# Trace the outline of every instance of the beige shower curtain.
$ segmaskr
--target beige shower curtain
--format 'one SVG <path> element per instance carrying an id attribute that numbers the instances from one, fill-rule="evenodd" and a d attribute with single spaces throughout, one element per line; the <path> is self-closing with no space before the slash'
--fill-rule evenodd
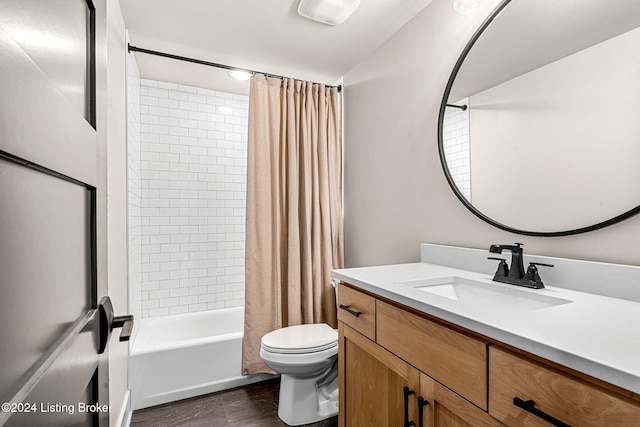
<path id="1" fill-rule="evenodd" d="M 262 335 L 279 328 L 306 323 L 326 323 L 337 327 L 335 299 L 329 270 L 343 267 L 343 237 L 341 181 L 342 169 L 342 149 L 341 98 L 336 88 L 291 79 L 269 78 L 257 73 L 251 80 L 249 103 L 248 169 L 245 274 L 245 324 L 243 346 L 243 369 L 246 374 L 273 372 L 264 365 L 259 355 Z"/>

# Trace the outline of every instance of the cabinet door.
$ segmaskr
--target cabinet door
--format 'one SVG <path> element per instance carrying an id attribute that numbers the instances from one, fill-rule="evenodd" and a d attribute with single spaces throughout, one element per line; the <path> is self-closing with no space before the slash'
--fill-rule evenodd
<path id="1" fill-rule="evenodd" d="M 378 427 L 402 427 L 406 421 L 417 422 L 417 396 L 419 385 L 419 371 L 340 321 L 339 326 L 339 351 L 340 401 L 339 426 L 344 427 Z M 405 386 L 413 393 L 405 397 Z"/>
<path id="2" fill-rule="evenodd" d="M 427 403 L 424 407 L 423 416 L 422 420 L 420 420 L 419 427 L 425 426 L 434 427 L 499 427 L 503 425 L 485 412 L 450 390 L 427 375 L 420 373 L 420 393 Z"/>

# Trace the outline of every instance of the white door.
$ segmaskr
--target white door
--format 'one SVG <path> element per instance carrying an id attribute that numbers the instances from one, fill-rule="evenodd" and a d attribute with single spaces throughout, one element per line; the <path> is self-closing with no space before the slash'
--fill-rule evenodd
<path id="1" fill-rule="evenodd" d="M 0 0 L 0 400 L 3 404 L 0 414 L 0 425 L 25 426 L 108 425 L 108 348 L 100 355 L 100 312 L 98 304 L 106 294 L 106 183 L 105 20 L 105 0 Z"/>

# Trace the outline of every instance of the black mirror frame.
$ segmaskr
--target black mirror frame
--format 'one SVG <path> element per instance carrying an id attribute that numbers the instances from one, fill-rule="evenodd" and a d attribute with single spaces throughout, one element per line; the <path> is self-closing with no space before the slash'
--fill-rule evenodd
<path id="1" fill-rule="evenodd" d="M 497 228 L 513 233 L 521 235 L 543 237 L 553 237 L 566 236 L 584 233 L 600 229 L 620 222 L 640 213 L 640 205 L 608 220 L 589 226 L 564 231 L 546 232 L 530 231 L 513 228 L 492 219 L 485 215 L 473 206 L 462 194 L 455 183 L 448 168 L 445 156 L 443 136 L 443 127 L 445 111 L 449 96 L 456 77 L 464 61 L 480 36 L 482 35 L 492 22 L 512 0 L 503 0 L 496 8 L 473 35 L 463 50 L 454 67 L 448 80 L 440 107 L 438 121 L 438 148 L 441 165 L 449 185 L 456 196 L 467 209 L 480 219 Z"/>

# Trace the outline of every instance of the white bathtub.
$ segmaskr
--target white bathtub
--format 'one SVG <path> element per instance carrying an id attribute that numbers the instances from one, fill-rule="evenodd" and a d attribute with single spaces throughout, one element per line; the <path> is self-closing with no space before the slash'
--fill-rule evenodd
<path id="1" fill-rule="evenodd" d="M 242 375 L 242 367 L 243 307 L 237 307 L 210 311 L 141 319 L 137 328 L 130 354 L 129 365 L 129 387 L 131 391 L 131 404 L 133 410 L 261 381 L 273 377 L 269 375 Z"/>

